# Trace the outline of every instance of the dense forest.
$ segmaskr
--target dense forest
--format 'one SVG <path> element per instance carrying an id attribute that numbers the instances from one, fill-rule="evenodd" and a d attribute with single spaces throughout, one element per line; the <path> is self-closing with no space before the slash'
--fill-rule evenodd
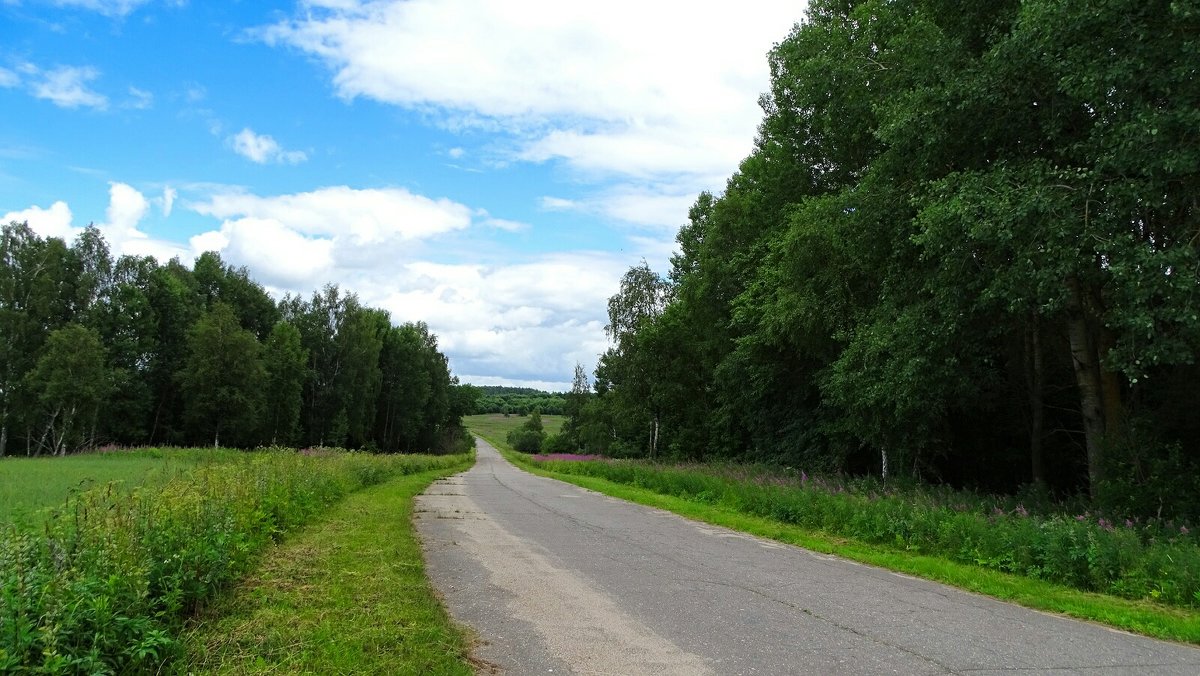
<path id="1" fill-rule="evenodd" d="M 203 253 L 190 269 L 175 258 L 160 266 L 152 257 L 122 256 L 114 260 L 99 230 L 89 226 L 69 245 L 59 238 L 40 238 L 24 223 L 8 223 L 0 233 L 0 455 L 62 454 L 99 445 L 220 445 L 246 447 L 265 444 L 340 446 L 390 452 L 438 451 L 454 445 L 464 438 L 459 418 L 473 406 L 474 388 L 457 385 L 433 335 L 423 323 L 394 326 L 387 312 L 362 305 L 355 296 L 328 285 L 309 299 L 288 295 L 277 303 L 244 269 L 226 265 L 216 253 Z"/>
<path id="2" fill-rule="evenodd" d="M 498 413 L 516 415 L 527 415 L 535 411 L 542 414 L 559 415 L 564 414 L 565 397 L 563 393 L 543 391 L 531 388 L 503 386 L 475 386 L 479 393 L 474 412 L 484 414 Z"/>
<path id="3" fill-rule="evenodd" d="M 1001 491 L 1038 486 L 1058 494 L 1083 493 L 1105 506 L 1140 513 L 1200 513 L 1200 15 L 1200 4 L 1167 0 L 949 2 L 945 0 L 812 0 L 805 20 L 768 54 L 772 77 L 755 146 L 720 194 L 700 194 L 677 236 L 678 251 L 665 278 L 644 264 L 630 269 L 608 305 L 610 348 L 599 361 L 593 383 L 577 368 L 567 429 L 579 446 L 616 455 L 767 461 L 812 469 L 912 478 Z"/>

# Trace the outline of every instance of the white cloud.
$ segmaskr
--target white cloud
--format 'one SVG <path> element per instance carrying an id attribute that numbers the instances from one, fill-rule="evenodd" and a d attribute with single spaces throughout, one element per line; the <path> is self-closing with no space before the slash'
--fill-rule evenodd
<path id="1" fill-rule="evenodd" d="M 504 373 L 504 381 L 566 381 L 577 361 L 591 367 L 607 345 L 603 332 L 605 300 L 615 291 L 625 262 L 608 253 L 552 253 L 529 262 L 494 266 L 433 264 L 426 262 L 411 262 L 388 278 L 357 286 L 364 299 L 386 309 L 399 321 L 423 320 L 435 330 L 457 373 L 474 374 L 473 383 L 483 374 Z"/>
<path id="2" fill-rule="evenodd" d="M 547 253 L 495 265 L 431 263 L 429 255 L 445 253 L 437 237 L 503 237 L 504 228 L 520 225 L 452 201 L 432 199 L 400 189 L 354 189 L 342 186 L 295 194 L 258 196 L 210 185 L 182 185 L 177 189 L 185 195 L 206 194 L 204 200 L 182 202 L 192 211 L 219 220 L 219 225 L 181 244 L 154 239 L 143 229 L 152 205 L 166 213 L 179 198 L 172 186 L 152 200 L 127 183 L 110 183 L 106 222 L 99 225 L 115 254 L 149 254 L 163 261 L 177 255 L 187 263 L 204 250 L 219 251 L 228 262 L 249 267 L 252 276 L 273 291 L 307 294 L 329 281 L 357 293 L 366 305 L 387 309 L 395 322 L 426 321 L 434 331 L 455 372 L 469 382 L 514 382 L 542 388 L 565 389 L 576 361 L 590 369 L 607 345 L 603 331 L 605 301 L 615 290 L 628 262 L 624 254 L 601 252 Z M 38 233 L 72 239 L 79 233 L 66 202 L 57 202 L 47 208 L 34 207 L 5 215 L 5 220 L 28 220 Z"/>
<path id="3" fill-rule="evenodd" d="M 211 196 L 208 201 L 189 205 L 198 213 L 224 219 L 247 217 L 276 220 L 303 234 L 343 238 L 356 245 L 377 244 L 394 239 L 411 240 L 466 228 L 471 224 L 472 210 L 464 205 L 445 199 L 431 199 L 400 188 L 370 189 L 354 189 L 347 186 L 334 186 L 303 193 L 266 197 L 262 197 L 242 192 L 219 192 Z"/>
<path id="4" fill-rule="evenodd" d="M 455 147 L 450 149 L 447 153 L 449 157 L 453 159 L 457 159 L 462 158 L 465 154 L 465 150 L 460 147 Z"/>
<path id="5" fill-rule="evenodd" d="M 128 88 L 130 99 L 126 104 L 126 107 L 139 110 L 143 110 L 152 107 L 154 100 L 153 94 L 147 91 L 132 86 Z"/>
<path id="6" fill-rule="evenodd" d="M 343 0 L 306 3 L 299 17 L 263 29 L 259 35 L 269 43 L 290 45 L 319 58 L 332 70 L 335 89 L 345 98 L 365 97 L 410 108 L 441 110 L 450 125 L 497 124 L 517 133 L 516 157 L 530 161 L 562 160 L 579 170 L 639 178 L 669 174 L 704 178 L 726 176 L 750 149 L 760 114 L 756 99 L 770 84 L 765 54 L 802 15 L 803 4 L 781 0 L 750 0 L 740 3 L 710 3 L 684 11 L 669 3 L 617 0 L 601 4 L 527 0 L 499 3 L 484 0 Z"/>
<path id="7" fill-rule="evenodd" d="M 44 209 L 35 205 L 25 210 L 9 212 L 0 219 L 0 223 L 7 224 L 11 222 L 27 222 L 31 229 L 43 238 L 56 237 L 69 241 L 77 235 L 78 229 L 71 227 L 73 216 L 68 205 L 62 201 L 56 201 L 48 208 Z"/>
<path id="8" fill-rule="evenodd" d="M 27 64 L 24 70 L 30 74 L 35 76 L 39 79 L 32 83 L 31 92 L 35 97 L 50 101 L 59 107 L 68 108 L 87 107 L 102 110 L 108 107 L 108 98 L 88 88 L 88 83 L 99 77 L 99 72 L 93 67 L 75 67 L 65 66 L 46 71 L 42 71 L 31 65 Z"/>
<path id="9" fill-rule="evenodd" d="M 6 68 L 0 67 L 0 87 L 11 88 L 17 86 L 20 82 L 20 76 L 15 72 Z"/>
<path id="10" fill-rule="evenodd" d="M 177 197 L 177 191 L 173 188 L 168 186 L 164 188 L 161 200 L 162 210 L 162 214 L 164 218 L 169 217 L 173 209 L 174 202 Z"/>
<path id="11" fill-rule="evenodd" d="M 620 185 L 583 200 L 569 200 L 548 196 L 541 198 L 540 203 L 543 209 L 549 211 L 574 211 L 601 216 L 635 226 L 645 226 L 673 236 L 686 221 L 688 212 L 695 201 L 698 193 L 688 191 L 686 187 L 664 184 L 645 187 L 626 185 Z"/>
<path id="12" fill-rule="evenodd" d="M 528 227 L 449 200 L 435 200 L 400 189 L 353 189 L 342 185 L 304 193 L 264 197 L 220 189 L 203 201 L 189 204 L 192 211 L 223 220 L 219 228 L 191 238 L 192 254 L 214 249 L 232 263 L 247 266 L 255 277 L 274 290 L 306 294 L 330 281 L 357 293 L 366 304 L 387 309 L 395 321 L 425 321 L 433 328 L 457 373 L 504 374 L 506 379 L 555 382 L 568 379 L 576 361 L 591 365 L 606 346 L 603 330 L 605 301 L 614 291 L 627 263 L 622 255 L 605 253 L 546 254 L 522 261 L 495 265 L 433 263 L 428 256 L 441 251 L 434 237 L 463 233 L 472 228 L 495 232 Z"/>
<path id="13" fill-rule="evenodd" d="M 175 243 L 151 237 L 139 227 L 149 208 L 149 202 L 143 194 L 128 184 L 112 182 L 109 189 L 110 201 L 106 211 L 107 221 L 97 225 L 115 256 L 126 255 L 151 255 L 164 262 L 175 256 L 187 257 L 188 249 Z M 56 201 L 46 210 L 35 205 L 23 211 L 10 212 L 3 217 L 3 222 L 15 221 L 28 221 L 31 228 L 41 237 L 57 237 L 70 243 L 84 228 L 73 224 L 73 215 L 68 205 L 62 201 Z"/>
<path id="14" fill-rule="evenodd" d="M 260 135 L 246 127 L 242 131 L 228 139 L 235 152 L 258 164 L 275 163 L 297 164 L 307 160 L 307 155 L 301 151 L 285 151 L 274 138 L 268 135 Z"/>

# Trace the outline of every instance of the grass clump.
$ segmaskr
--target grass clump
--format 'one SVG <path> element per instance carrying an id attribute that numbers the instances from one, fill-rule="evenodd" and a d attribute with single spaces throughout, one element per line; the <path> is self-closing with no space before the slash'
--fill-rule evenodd
<path id="1" fill-rule="evenodd" d="M 179 653 L 177 635 L 187 618 L 248 571 L 262 548 L 351 492 L 396 476 L 452 467 L 463 460 L 462 456 L 373 456 L 344 453 L 305 455 L 283 449 L 234 456 L 227 462 L 201 466 L 162 482 L 127 491 L 114 484 L 76 494 L 47 518 L 40 529 L 22 529 L 10 524 L 0 532 L 0 672 L 23 670 L 45 673 L 129 673 L 157 671 Z"/>
<path id="2" fill-rule="evenodd" d="M 315 524 L 268 551 L 258 569 L 230 595 L 204 614 L 186 640 L 188 658 L 180 663 L 188 673 L 312 673 L 471 674 L 467 640 L 449 619 L 426 579 L 420 546 L 411 524 L 412 498 L 436 478 L 469 466 L 465 461 L 456 467 L 402 477 L 360 492 L 348 498 Z"/>

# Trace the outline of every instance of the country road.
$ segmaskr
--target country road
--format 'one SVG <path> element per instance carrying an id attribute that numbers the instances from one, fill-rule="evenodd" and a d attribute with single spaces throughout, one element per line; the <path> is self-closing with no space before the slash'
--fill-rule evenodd
<path id="1" fill-rule="evenodd" d="M 1107 674 L 1200 674 L 1200 649 L 1157 641 L 1030 610 L 924 581 L 687 520 L 669 513 L 624 502 L 516 469 L 480 438 L 475 468 L 432 485 L 418 500 L 416 522 L 425 546 L 429 574 L 456 619 L 473 628 L 479 640 L 475 656 L 498 673 L 525 674 L 1000 674 L 1004 673 Z"/>

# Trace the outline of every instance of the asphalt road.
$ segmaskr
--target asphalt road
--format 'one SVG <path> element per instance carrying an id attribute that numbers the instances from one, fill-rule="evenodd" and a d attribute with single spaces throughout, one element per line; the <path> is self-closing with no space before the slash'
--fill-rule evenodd
<path id="1" fill-rule="evenodd" d="M 478 440 L 478 463 L 470 470 L 435 484 L 418 501 L 416 517 L 431 577 L 454 617 L 477 632 L 477 655 L 486 673 L 533 674 L 946 674 L 1052 673 L 1057 674 L 1200 674 L 1200 650 L 1033 611 L 933 583 L 707 525 L 523 472 L 507 462 L 486 442 Z"/>

